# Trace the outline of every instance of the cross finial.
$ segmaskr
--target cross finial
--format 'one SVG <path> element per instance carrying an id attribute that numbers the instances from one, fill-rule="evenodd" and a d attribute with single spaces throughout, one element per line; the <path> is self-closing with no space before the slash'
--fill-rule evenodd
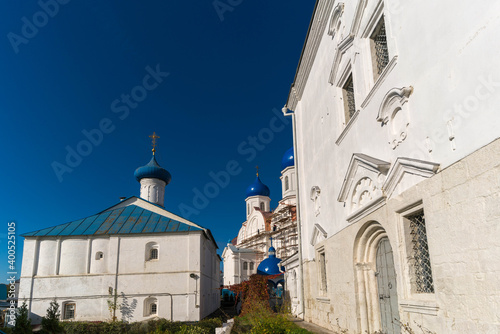
<path id="1" fill-rule="evenodd" d="M 256 175 L 259 176 L 259 166 L 256 166 Z"/>
<path id="2" fill-rule="evenodd" d="M 160 138 L 159 135 L 158 137 L 154 131 L 153 134 L 148 137 L 152 138 L 152 142 L 153 150 L 152 148 L 153 155 L 155 155 L 156 147 L 156 139 Z"/>

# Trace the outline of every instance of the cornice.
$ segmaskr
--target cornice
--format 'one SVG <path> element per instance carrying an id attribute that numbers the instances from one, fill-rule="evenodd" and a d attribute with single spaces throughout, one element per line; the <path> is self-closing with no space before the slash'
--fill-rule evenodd
<path id="1" fill-rule="evenodd" d="M 297 69 L 294 81 L 290 90 L 287 102 L 288 109 L 295 110 L 297 104 L 301 99 L 319 47 L 325 29 L 328 22 L 328 18 L 332 9 L 334 2 L 333 0 L 317 0 L 316 6 L 309 28 Z"/>

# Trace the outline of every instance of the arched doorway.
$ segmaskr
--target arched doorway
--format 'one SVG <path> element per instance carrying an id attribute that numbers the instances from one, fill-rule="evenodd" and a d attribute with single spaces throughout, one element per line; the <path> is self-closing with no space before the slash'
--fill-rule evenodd
<path id="1" fill-rule="evenodd" d="M 381 322 L 382 332 L 388 334 L 400 334 L 397 288 L 396 274 L 395 272 L 392 248 L 388 238 L 384 238 L 379 241 L 376 257 L 376 272 L 378 291 Z"/>
<path id="2" fill-rule="evenodd" d="M 393 319 L 399 319 L 396 278 L 392 249 L 386 232 L 382 225 L 375 221 L 372 221 L 365 224 L 358 233 L 355 240 L 354 251 L 354 256 L 356 287 L 356 293 L 358 309 L 357 315 L 359 330 L 363 333 L 367 332 L 370 333 L 380 331 L 386 334 L 400 333 L 400 327 L 398 321 Z"/>

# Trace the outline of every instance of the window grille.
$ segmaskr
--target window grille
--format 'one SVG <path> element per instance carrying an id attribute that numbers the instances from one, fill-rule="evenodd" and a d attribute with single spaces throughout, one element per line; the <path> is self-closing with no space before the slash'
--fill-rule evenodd
<path id="1" fill-rule="evenodd" d="M 425 223 L 425 219 L 424 212 L 422 211 L 414 215 L 408 217 L 409 221 L 410 233 L 412 240 L 415 277 L 415 284 L 416 292 L 421 293 L 434 293 L 434 289 L 432 275 L 429 251 L 428 247 Z"/>
<path id="2" fill-rule="evenodd" d="M 75 304 L 73 303 L 67 303 L 69 304 L 65 304 L 64 309 L 64 319 L 74 319 L 75 315 Z"/>
<path id="3" fill-rule="evenodd" d="M 156 303 L 152 303 L 150 307 L 150 314 L 156 314 L 157 312 L 157 305 Z"/>
<path id="4" fill-rule="evenodd" d="M 151 248 L 150 255 L 150 260 L 154 259 L 158 259 L 158 250 L 157 248 L 153 248 L 152 250 Z"/>
<path id="5" fill-rule="evenodd" d="M 388 47 L 387 42 L 385 26 L 385 23 L 382 19 L 381 26 L 376 34 L 372 38 L 374 42 L 375 51 L 376 55 L 377 70 L 377 74 L 381 74 L 383 70 L 387 65 L 389 61 Z"/>
<path id="6" fill-rule="evenodd" d="M 343 88 L 344 94 L 346 113 L 346 115 L 347 121 L 351 119 L 355 112 L 355 107 L 354 88 L 352 74 L 351 74 L 345 84 Z"/>

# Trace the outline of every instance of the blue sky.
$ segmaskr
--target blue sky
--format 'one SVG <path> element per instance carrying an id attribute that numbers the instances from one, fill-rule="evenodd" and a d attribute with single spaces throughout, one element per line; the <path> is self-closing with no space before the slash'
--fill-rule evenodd
<path id="1" fill-rule="evenodd" d="M 259 164 L 262 181 L 270 187 L 273 208 L 281 197 L 280 162 L 283 154 L 292 144 L 291 121 L 277 117 L 286 100 L 296 69 L 314 5 L 313 1 L 189 1 L 94 1 L 43 0 L 39 2 L 5 2 L 1 4 L 0 78 L 2 86 L 0 93 L 0 140 L 2 144 L 0 232 L 0 282 L 7 279 L 7 223 L 15 220 L 17 237 L 17 272 L 21 272 L 22 233 L 60 224 L 92 215 L 118 202 L 120 196 L 139 196 L 139 183 L 132 177 L 135 169 L 147 163 L 151 156 L 150 134 L 155 131 L 158 135 L 157 161 L 172 174 L 172 182 L 166 187 L 165 208 L 210 229 L 222 251 L 228 239 L 235 237 L 245 217 L 245 189 L 255 179 L 255 166 Z M 197 209 L 192 202 L 197 188 L 202 192 L 211 179 L 211 174 L 225 170 L 232 160 L 238 164 L 238 171 L 218 193 Z M 187 206 L 199 211 L 185 214 Z"/>

